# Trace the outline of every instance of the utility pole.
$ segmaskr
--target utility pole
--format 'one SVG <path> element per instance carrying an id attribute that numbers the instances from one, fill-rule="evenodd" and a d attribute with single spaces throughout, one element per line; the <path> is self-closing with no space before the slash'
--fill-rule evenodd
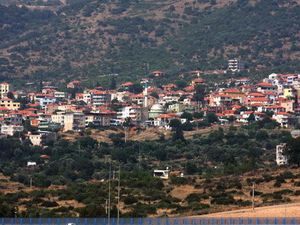
<path id="1" fill-rule="evenodd" d="M 127 142 L 128 136 L 127 138 L 128 133 L 128 131 L 127 133 L 128 127 L 126 125 L 124 128 L 125 136 L 124 140 L 126 144 Z"/>
<path id="2" fill-rule="evenodd" d="M 111 159 L 110 157 L 109 173 L 108 188 L 108 225 L 110 225 L 110 220 L 111 214 L 110 216 L 111 204 L 111 162 L 112 164 Z"/>
<path id="3" fill-rule="evenodd" d="M 15 218 L 17 218 L 18 210 L 18 206 L 15 206 L 14 208 L 14 212 Z"/>
<path id="4" fill-rule="evenodd" d="M 141 163 L 141 159 L 140 148 L 140 144 L 139 142 L 139 146 L 138 159 L 138 168 L 140 171 Z"/>
<path id="5" fill-rule="evenodd" d="M 105 211 L 107 215 L 108 213 L 108 200 L 106 198 L 105 203 Z"/>
<path id="6" fill-rule="evenodd" d="M 254 211 L 255 205 L 255 200 L 254 202 L 255 198 L 255 182 L 253 182 L 252 185 L 252 211 Z"/>
<path id="7" fill-rule="evenodd" d="M 30 189 L 32 189 L 32 185 L 33 181 L 32 176 L 30 176 Z"/>
<path id="8" fill-rule="evenodd" d="M 117 197 L 118 195 L 117 200 L 117 225 L 121 224 L 120 223 L 119 220 L 120 222 L 120 182 L 121 182 L 120 178 L 121 168 L 120 170 L 120 165 L 119 165 L 118 180 L 118 192 Z"/>
<path id="9" fill-rule="evenodd" d="M 285 219 L 287 216 L 287 205 L 285 203 Z"/>

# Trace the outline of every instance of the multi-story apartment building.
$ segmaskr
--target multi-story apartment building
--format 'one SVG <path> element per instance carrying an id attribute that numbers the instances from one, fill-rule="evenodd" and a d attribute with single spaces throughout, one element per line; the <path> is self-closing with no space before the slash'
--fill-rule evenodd
<path id="1" fill-rule="evenodd" d="M 276 161 L 277 165 L 287 165 L 288 163 L 288 159 L 286 155 L 284 155 L 284 152 L 286 148 L 286 144 L 284 143 L 277 145 L 276 148 Z"/>
<path id="2" fill-rule="evenodd" d="M 59 112 L 55 114 L 54 114 L 51 116 L 52 122 L 57 123 L 58 123 L 63 127 L 63 131 L 65 132 L 71 130 L 76 130 L 85 128 L 85 115 L 82 113 L 71 113 Z"/>
<path id="3" fill-rule="evenodd" d="M 10 90 L 10 85 L 8 83 L 4 82 L 2 83 L 0 83 L 0 98 L 3 98 L 7 96 L 7 94 Z"/>
<path id="4" fill-rule="evenodd" d="M 110 93 L 106 91 L 94 90 L 90 90 L 91 100 L 91 104 L 92 102 L 93 106 L 99 106 L 109 103 L 111 100 L 111 95 Z"/>
<path id="5" fill-rule="evenodd" d="M 24 128 L 22 125 L 5 125 L 5 124 L 1 126 L 1 133 L 6 135 L 13 136 L 15 133 L 19 132 L 23 132 Z"/>
<path id="6" fill-rule="evenodd" d="M 140 106 L 125 106 L 127 107 L 123 107 L 118 113 L 117 111 L 117 119 L 124 120 L 127 118 L 130 118 L 132 121 L 137 122 L 142 122 L 148 119 L 148 111 L 147 109 Z"/>
<path id="7" fill-rule="evenodd" d="M 234 73 L 240 72 L 240 71 L 244 69 L 244 65 L 240 60 L 236 59 L 231 59 L 229 60 L 228 61 L 228 66 L 227 71 Z"/>
<path id="8" fill-rule="evenodd" d="M 34 99 L 35 101 L 39 102 L 41 108 L 44 109 L 45 109 L 47 105 L 52 104 L 56 102 L 56 98 L 52 96 L 48 95 L 40 94 L 42 95 L 36 95 Z"/>
<path id="9" fill-rule="evenodd" d="M 18 110 L 20 107 L 20 103 L 16 102 L 15 103 L 12 99 L 8 98 L 3 98 L 1 99 L 0 100 L 0 106 L 3 107 L 4 107 L 10 110 Z"/>
<path id="10" fill-rule="evenodd" d="M 57 137 L 56 133 L 52 132 L 47 132 L 43 131 L 43 132 L 34 133 L 30 133 L 28 136 L 28 139 L 31 141 L 32 145 L 39 146 L 43 146 L 41 145 L 46 144 L 52 141 L 55 141 Z"/>

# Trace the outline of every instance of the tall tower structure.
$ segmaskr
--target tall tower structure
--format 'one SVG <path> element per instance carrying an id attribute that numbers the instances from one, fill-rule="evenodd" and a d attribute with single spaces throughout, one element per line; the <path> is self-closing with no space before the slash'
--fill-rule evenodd
<path id="1" fill-rule="evenodd" d="M 144 97 L 144 107 L 147 108 L 148 106 L 148 81 L 145 82 Z"/>

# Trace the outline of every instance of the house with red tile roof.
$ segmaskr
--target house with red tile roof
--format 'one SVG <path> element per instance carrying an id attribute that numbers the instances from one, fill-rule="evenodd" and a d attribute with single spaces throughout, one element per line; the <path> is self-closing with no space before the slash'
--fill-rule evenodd
<path id="1" fill-rule="evenodd" d="M 162 87 L 164 91 L 169 92 L 175 90 L 177 87 L 177 85 L 172 83 L 164 85 Z"/>
<path id="2" fill-rule="evenodd" d="M 67 88 L 73 89 L 80 86 L 81 82 L 78 80 L 74 80 L 72 81 L 67 84 Z"/>
<path id="3" fill-rule="evenodd" d="M 196 78 L 197 79 L 193 79 L 191 82 L 191 86 L 195 86 L 194 87 L 198 85 L 201 85 L 205 83 L 204 79 L 200 78 Z"/>
<path id="4" fill-rule="evenodd" d="M 261 93 L 270 92 L 276 92 L 277 88 L 273 84 L 265 82 L 260 83 L 256 84 L 257 88 L 257 92 L 263 92 Z"/>

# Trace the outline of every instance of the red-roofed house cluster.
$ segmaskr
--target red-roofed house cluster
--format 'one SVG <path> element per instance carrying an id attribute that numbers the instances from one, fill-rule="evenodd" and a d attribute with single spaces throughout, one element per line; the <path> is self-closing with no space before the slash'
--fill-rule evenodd
<path id="1" fill-rule="evenodd" d="M 121 125 L 130 118 L 130 122 L 135 125 L 150 126 L 156 126 L 162 128 L 170 129 L 169 122 L 174 119 L 178 119 L 184 124 L 188 119 L 190 123 L 202 121 L 201 117 L 186 118 L 183 113 L 195 114 L 202 111 L 205 115 L 211 112 L 215 113 L 221 123 L 229 123 L 235 121 L 242 124 L 261 120 L 268 116 L 285 128 L 295 122 L 300 111 L 300 74 L 272 74 L 262 81 L 254 84 L 249 78 L 232 79 L 223 85 L 209 85 L 199 76 L 199 72 L 192 71 L 192 76 L 187 85 L 182 86 L 177 83 L 168 83 L 159 87 L 155 85 L 151 78 L 145 78 L 138 82 L 124 82 L 115 89 L 111 90 L 102 87 L 84 88 L 81 81 L 75 80 L 66 84 L 65 92 L 48 83 L 40 92 L 11 91 L 9 83 L 0 83 L 0 114 L 1 134 L 6 135 L 15 135 L 21 132 L 25 133 L 34 145 L 40 145 L 46 141 L 54 139 L 57 132 L 76 131 L 81 131 L 86 128 L 91 127 L 95 128 Z M 163 71 L 152 71 L 153 79 L 165 76 Z"/>

